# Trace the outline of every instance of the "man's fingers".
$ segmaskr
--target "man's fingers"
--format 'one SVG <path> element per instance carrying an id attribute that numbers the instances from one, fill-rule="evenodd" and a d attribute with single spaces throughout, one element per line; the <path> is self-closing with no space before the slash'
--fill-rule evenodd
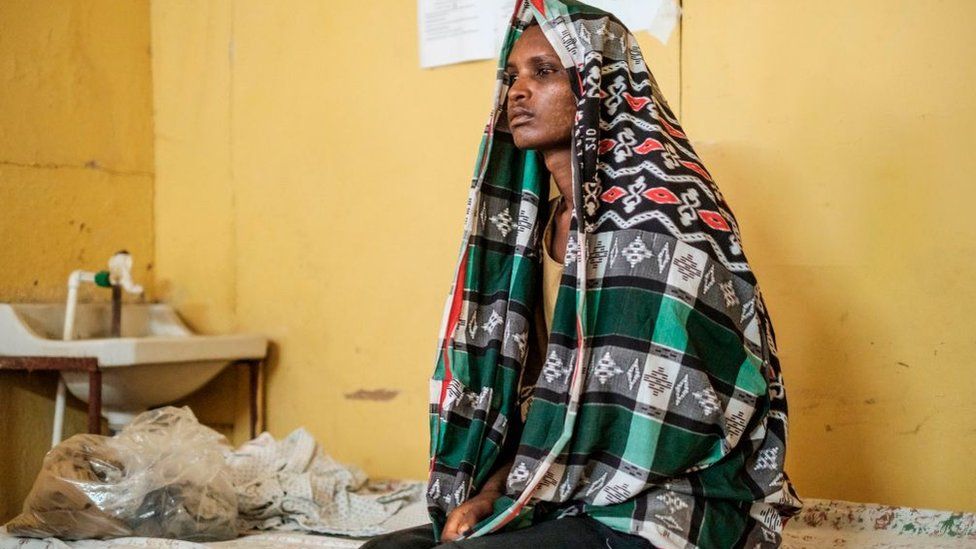
<path id="1" fill-rule="evenodd" d="M 443 541 L 453 541 L 462 535 L 466 535 L 482 519 L 490 514 L 492 509 L 491 503 L 487 501 L 475 500 L 469 500 L 457 508 L 448 515 L 445 525 L 442 531 L 441 537 Z"/>
<path id="2" fill-rule="evenodd" d="M 447 542 L 454 541 L 462 535 L 467 534 L 470 527 L 466 524 L 463 524 L 458 527 L 448 530 L 446 527 L 442 534 L 441 539 L 443 542 Z"/>
<path id="3" fill-rule="evenodd" d="M 457 536 L 467 535 L 470 531 L 474 523 L 469 520 L 468 521 L 466 516 L 458 525 L 456 529 Z"/>
<path id="4" fill-rule="evenodd" d="M 467 518 L 469 513 L 467 509 L 458 508 L 449 515 L 442 533 L 442 539 L 446 541 L 452 541 L 461 535 L 465 527 L 469 527 Z"/>

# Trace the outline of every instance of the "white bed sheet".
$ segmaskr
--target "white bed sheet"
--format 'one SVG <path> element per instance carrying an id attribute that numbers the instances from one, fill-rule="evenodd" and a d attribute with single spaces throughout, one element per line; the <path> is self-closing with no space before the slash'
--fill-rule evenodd
<path id="1" fill-rule="evenodd" d="M 976 514 L 842 501 L 805 498 L 803 512 L 788 522 L 784 531 L 782 549 L 858 548 L 873 549 L 971 549 L 976 548 Z M 298 547 L 321 549 L 356 549 L 367 540 L 293 532 L 260 532 L 229 541 L 203 544 L 158 538 L 121 538 L 110 540 L 65 542 L 55 539 L 14 538 L 0 532 L 0 549 L 206 549 L 270 549 Z M 418 501 L 408 505 L 382 525 L 392 531 L 428 523 L 425 501 Z"/>
<path id="2" fill-rule="evenodd" d="M 358 539 L 339 536 L 309 534 L 302 532 L 271 531 L 251 533 L 230 541 L 203 543 L 157 538 L 131 537 L 106 540 L 88 540 L 67 542 L 52 538 L 42 539 L 18 538 L 0 532 L 0 549 L 145 549 L 202 549 L 206 548 L 225 549 L 275 549 L 283 547 L 303 547 L 321 549 L 355 549 L 365 543 L 366 538 Z M 391 531 L 421 525 L 429 522 L 425 501 L 421 500 L 407 505 L 396 514 L 382 524 Z"/>

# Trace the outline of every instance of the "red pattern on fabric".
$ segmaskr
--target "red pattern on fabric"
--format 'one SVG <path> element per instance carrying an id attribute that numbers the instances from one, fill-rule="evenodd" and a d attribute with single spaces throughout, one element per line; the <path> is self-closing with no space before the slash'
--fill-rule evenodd
<path id="1" fill-rule="evenodd" d="M 664 149 L 663 145 L 658 141 L 652 138 L 648 138 L 642 143 L 633 149 L 640 154 L 646 154 L 652 151 Z"/>
<path id="2" fill-rule="evenodd" d="M 466 249 L 461 260 L 455 285 L 455 290 L 449 318 L 444 340 L 443 350 L 445 372 L 438 404 L 438 412 L 442 409 L 448 387 L 453 378 L 452 371 L 448 349 L 452 336 L 456 329 L 460 316 L 462 306 L 464 301 L 463 297 L 464 293 L 464 284 L 466 277 L 466 267 L 469 250 Z"/>
<path id="3" fill-rule="evenodd" d="M 721 214 L 717 212 L 708 210 L 699 210 L 698 215 L 706 224 L 714 229 L 729 232 L 731 229 L 727 222 Z"/>
<path id="4" fill-rule="evenodd" d="M 685 167 L 694 171 L 709 181 L 712 181 L 711 177 L 708 174 L 701 166 L 696 163 L 682 160 L 681 164 L 685 166 Z"/>
<path id="5" fill-rule="evenodd" d="M 641 110 L 644 107 L 651 102 L 651 98 L 641 97 L 635 97 L 630 94 L 626 92 L 622 95 L 630 106 L 632 110 L 637 111 Z"/>
<path id="6" fill-rule="evenodd" d="M 659 204 L 675 204 L 680 203 L 679 198 L 670 190 L 664 187 L 656 187 L 640 193 L 650 200 Z"/>
<path id="7" fill-rule="evenodd" d="M 670 135 L 681 138 L 686 138 L 687 136 L 682 132 L 678 130 L 673 127 L 662 117 L 660 119 L 661 124 L 663 125 L 665 129 Z"/>
<path id="8" fill-rule="evenodd" d="M 610 203 L 614 202 L 623 196 L 626 195 L 626 191 L 622 188 L 618 186 L 615 186 L 601 194 L 601 199 L 605 202 Z"/>

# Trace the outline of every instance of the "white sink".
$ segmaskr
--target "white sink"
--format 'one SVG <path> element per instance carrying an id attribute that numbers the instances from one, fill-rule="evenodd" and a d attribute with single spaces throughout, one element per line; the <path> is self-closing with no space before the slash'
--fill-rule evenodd
<path id="1" fill-rule="evenodd" d="M 121 338 L 110 338 L 111 308 L 110 303 L 80 304 L 76 308 L 75 340 L 62 341 L 65 305 L 61 304 L 0 304 L 0 355 L 25 356 L 96 357 L 102 370 L 102 412 L 113 429 L 119 429 L 141 411 L 183 398 L 203 386 L 233 361 L 265 358 L 268 340 L 262 335 L 248 334 L 220 335 L 199 335 L 192 332 L 169 305 L 161 304 L 122 304 Z M 62 372 L 68 391 L 84 402 L 88 400 L 88 374 L 83 372 Z"/>

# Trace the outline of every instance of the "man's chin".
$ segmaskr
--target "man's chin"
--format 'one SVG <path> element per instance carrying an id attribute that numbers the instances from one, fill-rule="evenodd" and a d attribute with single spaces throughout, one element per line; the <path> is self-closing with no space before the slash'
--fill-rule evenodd
<path id="1" fill-rule="evenodd" d="M 513 134 L 513 140 L 516 147 L 521 150 L 539 149 L 545 144 L 538 139 L 533 139 L 532 136 L 527 136 L 516 130 Z"/>

